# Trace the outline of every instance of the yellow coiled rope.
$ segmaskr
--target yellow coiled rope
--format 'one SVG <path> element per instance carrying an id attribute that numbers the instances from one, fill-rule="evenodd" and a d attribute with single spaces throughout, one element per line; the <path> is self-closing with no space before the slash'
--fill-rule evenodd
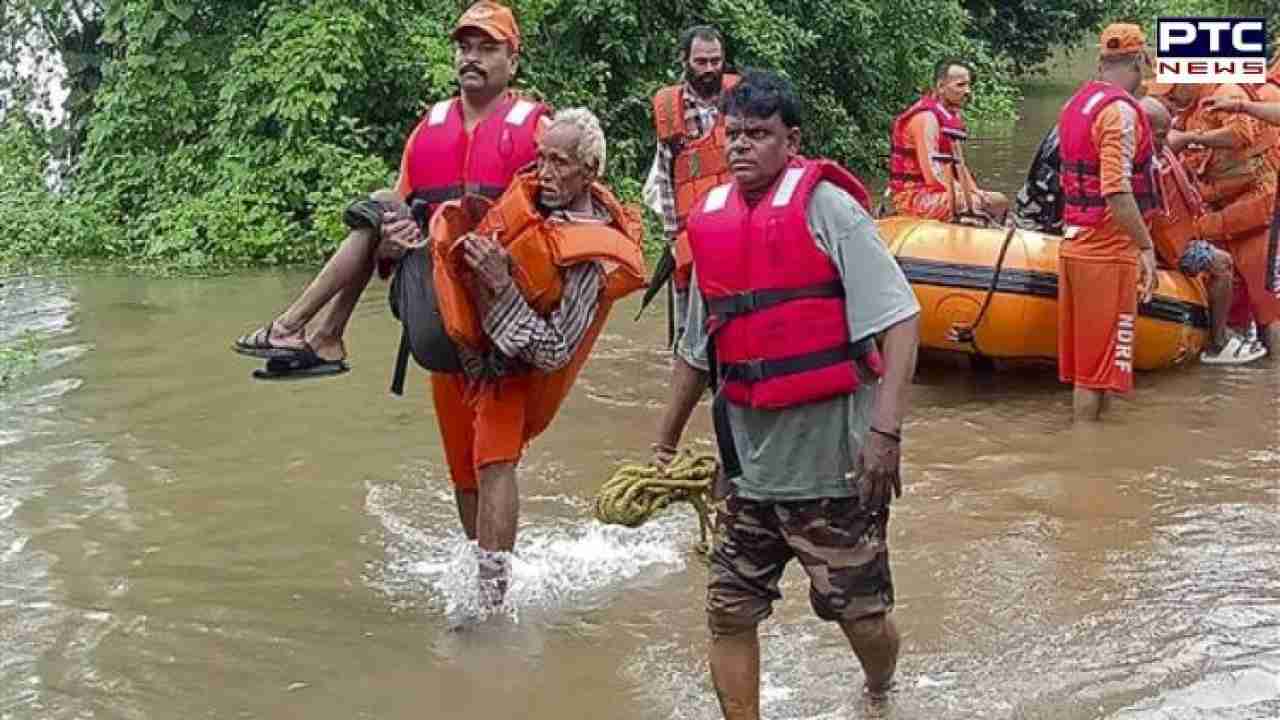
<path id="1" fill-rule="evenodd" d="M 718 471 L 718 462 L 715 454 L 696 454 L 682 450 L 669 465 L 661 469 L 653 465 L 626 464 L 619 468 L 615 473 L 600 489 L 593 503 L 594 515 L 601 522 L 629 527 L 637 527 L 674 502 L 689 502 L 697 512 L 700 525 L 700 550 L 705 553 L 710 550 L 709 533 L 711 527 L 712 487 Z"/>

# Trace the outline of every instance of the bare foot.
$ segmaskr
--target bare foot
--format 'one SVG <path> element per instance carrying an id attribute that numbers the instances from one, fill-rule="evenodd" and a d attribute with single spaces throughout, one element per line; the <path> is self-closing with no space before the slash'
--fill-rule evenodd
<path id="1" fill-rule="evenodd" d="M 334 362 L 346 359 L 347 355 L 343 341 L 341 337 L 325 336 L 314 334 L 307 341 L 317 356 L 326 361 Z"/>
<path id="2" fill-rule="evenodd" d="M 277 320 L 268 325 L 237 339 L 233 348 L 242 353 L 263 357 L 271 357 L 290 354 L 306 349 L 307 345 L 301 329 L 292 330 Z"/>

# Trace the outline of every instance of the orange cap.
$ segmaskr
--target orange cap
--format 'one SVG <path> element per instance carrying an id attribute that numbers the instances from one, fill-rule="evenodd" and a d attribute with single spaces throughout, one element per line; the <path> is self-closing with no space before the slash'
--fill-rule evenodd
<path id="1" fill-rule="evenodd" d="M 520 48 L 520 32 L 513 13 L 510 8 L 491 0 L 478 0 L 460 17 L 452 35 L 455 39 L 462 30 L 469 28 L 478 29 L 496 40 L 509 43 L 514 51 Z"/>
<path id="2" fill-rule="evenodd" d="M 1139 25 L 1123 23 L 1113 23 L 1105 28 L 1101 33 L 1099 45 L 1099 53 L 1101 57 L 1106 57 L 1139 53 L 1144 53 L 1147 49 L 1145 35 Z"/>

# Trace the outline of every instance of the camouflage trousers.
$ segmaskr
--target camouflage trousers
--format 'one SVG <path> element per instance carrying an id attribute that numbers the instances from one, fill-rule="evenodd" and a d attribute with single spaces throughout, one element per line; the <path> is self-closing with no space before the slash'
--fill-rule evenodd
<path id="1" fill-rule="evenodd" d="M 710 566 L 706 604 L 709 628 L 714 635 L 732 634 L 755 626 L 771 614 L 773 601 L 780 599 L 779 582 L 788 561 L 797 558 L 810 579 L 810 604 L 818 617 L 830 621 L 850 621 L 883 614 L 893 608 L 894 596 L 887 549 L 888 509 L 872 513 L 861 508 L 857 498 L 829 498 L 791 502 L 753 501 L 730 494 L 719 520 L 720 527 Z"/>

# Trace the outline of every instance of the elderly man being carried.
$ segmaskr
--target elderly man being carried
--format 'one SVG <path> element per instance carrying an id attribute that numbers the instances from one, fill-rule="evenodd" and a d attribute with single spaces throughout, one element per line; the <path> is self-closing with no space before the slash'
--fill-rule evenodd
<path id="1" fill-rule="evenodd" d="M 463 530 L 480 547 L 480 593 L 487 606 L 499 605 L 504 594 L 518 526 L 517 465 L 526 445 L 549 426 L 588 357 L 615 300 L 644 286 L 643 231 L 637 212 L 622 206 L 598 180 L 605 168 L 605 140 L 597 118 L 584 108 L 557 112 L 539 143 L 537 169 L 516 176 L 510 187 L 477 223 L 462 200 L 446 203 L 431 221 L 432 290 L 444 331 L 426 335 L 421 342 L 451 347 L 414 347 L 414 356 L 458 354 L 460 371 L 431 373 L 432 396 Z"/>
<path id="2" fill-rule="evenodd" d="M 1010 202 L 1002 193 L 980 190 L 964 158 L 963 143 L 969 136 L 961 111 L 971 98 L 973 73 L 969 65 L 957 59 L 945 59 L 935 66 L 933 89 L 895 119 L 891 128 L 890 182 L 887 190 L 898 213 L 944 221 L 952 221 L 976 218 L 1002 224 Z"/>

